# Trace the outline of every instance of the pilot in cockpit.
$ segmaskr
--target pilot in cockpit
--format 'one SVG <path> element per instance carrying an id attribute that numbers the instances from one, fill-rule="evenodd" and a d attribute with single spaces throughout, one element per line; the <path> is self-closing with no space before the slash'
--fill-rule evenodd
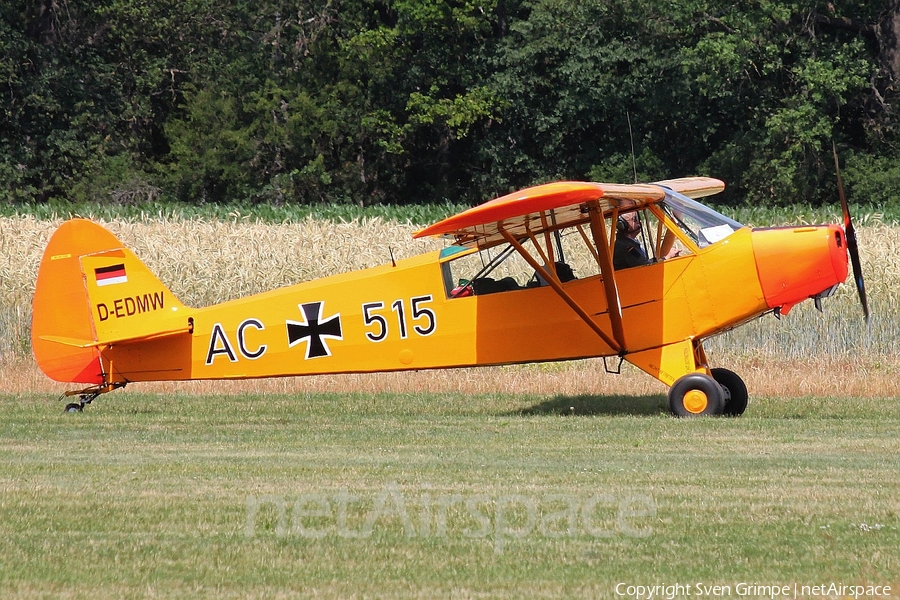
<path id="1" fill-rule="evenodd" d="M 613 266 L 617 270 L 650 264 L 651 261 L 641 242 L 637 239 L 642 230 L 642 223 L 637 212 L 630 212 L 619 216 L 617 220 L 617 229 L 613 259 Z M 680 250 L 673 247 L 663 259 L 673 258 L 680 255 Z"/>

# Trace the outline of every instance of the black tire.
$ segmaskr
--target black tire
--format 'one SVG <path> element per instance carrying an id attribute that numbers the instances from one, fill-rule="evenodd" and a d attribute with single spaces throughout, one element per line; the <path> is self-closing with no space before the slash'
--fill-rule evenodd
<path id="1" fill-rule="evenodd" d="M 749 396 L 747 388 L 743 380 L 736 373 L 724 368 L 715 368 L 710 370 L 713 377 L 724 389 L 725 398 L 723 414 L 727 416 L 739 416 L 743 414 L 747 408 Z"/>
<path id="2" fill-rule="evenodd" d="M 65 406 L 64 413 L 78 413 L 83 412 L 83 405 L 79 403 L 70 403 Z"/>
<path id="3" fill-rule="evenodd" d="M 670 389 L 668 396 L 669 408 L 673 415 L 680 417 L 688 417 L 721 415 L 723 411 L 725 396 L 722 386 L 711 377 L 701 373 L 690 373 L 678 379 Z"/>

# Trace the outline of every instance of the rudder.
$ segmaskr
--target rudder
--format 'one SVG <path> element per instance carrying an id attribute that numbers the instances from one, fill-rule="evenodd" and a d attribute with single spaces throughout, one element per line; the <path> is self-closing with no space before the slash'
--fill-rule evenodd
<path id="1" fill-rule="evenodd" d="M 84 219 L 75 219 L 63 223 L 50 238 L 40 264 L 33 303 L 32 326 L 32 349 L 38 365 L 47 376 L 57 381 L 96 384 L 111 383 L 102 359 L 103 346 L 118 341 L 143 339 L 187 330 L 189 324 L 177 314 L 183 306 L 150 270 L 112 234 L 100 225 Z"/>

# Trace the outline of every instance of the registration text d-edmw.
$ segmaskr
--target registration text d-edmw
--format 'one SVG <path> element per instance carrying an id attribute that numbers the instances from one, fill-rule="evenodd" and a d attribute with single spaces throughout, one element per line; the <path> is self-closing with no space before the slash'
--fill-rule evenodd
<path id="1" fill-rule="evenodd" d="M 99 318 L 101 322 L 113 318 L 124 318 L 148 312 L 159 310 L 164 307 L 164 294 L 161 290 L 157 292 L 147 293 L 136 296 L 116 299 L 108 303 L 98 303 L 96 306 Z"/>

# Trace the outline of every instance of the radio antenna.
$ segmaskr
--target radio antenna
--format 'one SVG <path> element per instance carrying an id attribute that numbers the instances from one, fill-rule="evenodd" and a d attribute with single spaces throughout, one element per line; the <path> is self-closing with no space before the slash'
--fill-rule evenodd
<path id="1" fill-rule="evenodd" d="M 636 165 L 634 142 L 631 120 L 630 119 L 630 113 L 626 110 L 626 116 L 629 132 L 630 141 L 631 145 L 631 155 L 633 167 L 634 183 L 637 184 L 638 180 Z"/>

